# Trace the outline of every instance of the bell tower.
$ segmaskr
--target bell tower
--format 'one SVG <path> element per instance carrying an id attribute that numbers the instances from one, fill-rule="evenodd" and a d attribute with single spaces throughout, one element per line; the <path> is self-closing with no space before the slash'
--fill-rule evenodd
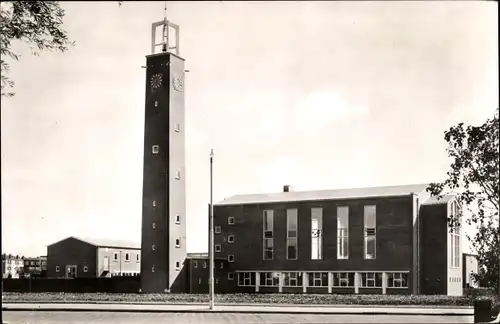
<path id="1" fill-rule="evenodd" d="M 186 206 L 185 189 L 186 185 L 185 166 L 185 103 L 184 92 L 185 60 L 179 56 L 179 26 L 167 20 L 165 14 L 165 20 L 152 23 L 151 53 L 146 56 L 146 80 L 144 146 L 141 258 L 141 291 L 145 293 L 184 292 L 185 284 L 183 267 L 186 256 Z M 161 28 L 161 40 L 157 40 L 160 33 L 156 33 Z"/>

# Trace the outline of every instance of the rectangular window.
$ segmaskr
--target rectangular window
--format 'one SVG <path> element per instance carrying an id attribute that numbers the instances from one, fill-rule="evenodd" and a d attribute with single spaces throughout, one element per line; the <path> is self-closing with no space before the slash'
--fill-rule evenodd
<path id="1" fill-rule="evenodd" d="M 180 170 L 177 170 L 176 172 L 175 179 L 178 179 L 179 180 L 181 175 L 179 174 L 181 174 Z"/>
<path id="2" fill-rule="evenodd" d="M 392 288 L 408 288 L 408 273 L 394 272 L 396 273 L 387 273 L 387 287 Z"/>
<path id="3" fill-rule="evenodd" d="M 309 287 L 328 287 L 328 273 L 326 272 L 315 272 L 313 273 L 309 273 L 308 275 L 309 279 L 308 283 Z"/>
<path id="4" fill-rule="evenodd" d="M 286 241 L 287 247 L 287 259 L 292 260 L 296 260 L 298 257 L 298 244 L 297 240 L 298 240 L 297 236 L 298 228 L 298 209 L 287 209 L 287 243 Z"/>
<path id="5" fill-rule="evenodd" d="M 207 263 L 205 260 L 203 263 L 203 268 L 207 268 Z"/>
<path id="6" fill-rule="evenodd" d="M 221 232 L 221 227 L 219 226 L 215 226 L 215 230 L 214 228 L 215 234 L 220 234 Z"/>
<path id="7" fill-rule="evenodd" d="M 129 257 L 129 253 L 125 253 L 125 261 L 128 262 L 130 261 Z"/>
<path id="8" fill-rule="evenodd" d="M 193 261 L 193 266 L 194 268 L 198 268 L 198 265 L 197 261 Z"/>
<path id="9" fill-rule="evenodd" d="M 322 260 L 322 219 L 322 208 L 312 208 L 311 211 L 311 260 Z"/>
<path id="10" fill-rule="evenodd" d="M 301 287 L 303 284 L 302 280 L 303 280 L 302 276 L 302 272 L 286 272 L 284 273 L 283 274 L 284 281 L 283 283 L 285 287 Z"/>
<path id="11" fill-rule="evenodd" d="M 118 252 L 114 252 L 113 257 L 114 261 L 118 261 Z"/>
<path id="12" fill-rule="evenodd" d="M 234 278 L 234 273 L 233 272 L 229 272 L 228 275 L 228 280 L 233 280 Z"/>
<path id="13" fill-rule="evenodd" d="M 460 230 L 459 221 L 460 223 L 458 204 L 454 201 L 451 205 L 451 218 L 455 219 L 455 222 L 450 234 L 450 249 L 451 255 L 450 259 L 451 267 L 456 268 L 460 267 Z"/>
<path id="14" fill-rule="evenodd" d="M 349 244 L 348 237 L 349 229 L 348 231 L 349 225 L 349 209 L 346 205 L 341 207 L 337 207 L 337 259 L 348 259 L 349 255 Z"/>
<path id="15" fill-rule="evenodd" d="M 238 275 L 238 286 L 255 286 L 255 281 L 256 275 L 255 277 L 255 272 L 239 272 Z"/>
<path id="16" fill-rule="evenodd" d="M 382 273 L 366 272 L 365 273 L 361 273 L 362 282 L 361 283 L 361 287 L 366 288 L 381 288 L 382 286 Z"/>
<path id="17" fill-rule="evenodd" d="M 180 216 L 181 215 L 177 214 L 175 219 L 175 223 L 178 224 L 180 224 Z"/>
<path id="18" fill-rule="evenodd" d="M 136 255 L 136 262 L 140 262 L 140 255 L 138 252 Z"/>
<path id="19" fill-rule="evenodd" d="M 85 273 L 88 272 L 88 266 L 84 266 L 83 269 L 83 270 Z"/>
<path id="20" fill-rule="evenodd" d="M 260 286 L 276 287 L 279 286 L 280 274 L 281 273 L 275 272 L 261 272 L 260 275 Z"/>
<path id="21" fill-rule="evenodd" d="M 60 266 L 56 266 L 55 268 L 56 272 L 60 272 Z"/>
<path id="22" fill-rule="evenodd" d="M 274 214 L 273 210 L 264 210 L 263 213 L 263 260 L 273 260 L 274 244 L 273 236 L 274 222 Z"/>
<path id="23" fill-rule="evenodd" d="M 174 130 L 175 132 L 179 133 L 180 131 L 180 124 L 179 123 L 175 123 Z"/>
<path id="24" fill-rule="evenodd" d="M 156 247 L 153 243 L 152 247 L 152 251 L 155 251 Z"/>
<path id="25" fill-rule="evenodd" d="M 354 281 L 355 273 L 351 272 L 336 272 L 334 273 L 333 274 L 333 287 L 354 287 Z"/>
<path id="26" fill-rule="evenodd" d="M 219 244 L 215 245 L 215 252 L 221 252 L 221 246 L 222 245 Z"/>
<path id="27" fill-rule="evenodd" d="M 155 229 L 156 227 L 156 225 L 153 221 L 152 225 L 152 229 Z"/>
<path id="28" fill-rule="evenodd" d="M 228 243 L 234 243 L 235 241 L 235 236 L 233 235 L 228 235 Z"/>
<path id="29" fill-rule="evenodd" d="M 234 261 L 234 255 L 228 255 L 228 262 L 233 263 Z"/>
<path id="30" fill-rule="evenodd" d="M 175 242 L 175 247 L 178 248 L 180 247 L 180 239 L 176 239 Z"/>
<path id="31" fill-rule="evenodd" d="M 364 207 L 364 251 L 365 259 L 376 259 L 376 205 L 368 205 Z"/>
<path id="32" fill-rule="evenodd" d="M 181 265 L 180 261 L 176 261 L 175 266 L 177 271 L 181 270 L 180 269 L 180 265 Z"/>
<path id="33" fill-rule="evenodd" d="M 154 154 L 158 154 L 159 152 L 159 145 L 153 145 L 152 148 L 152 153 Z"/>
<path id="34" fill-rule="evenodd" d="M 234 223 L 234 217 L 228 217 L 228 223 L 229 225 L 233 225 Z"/>

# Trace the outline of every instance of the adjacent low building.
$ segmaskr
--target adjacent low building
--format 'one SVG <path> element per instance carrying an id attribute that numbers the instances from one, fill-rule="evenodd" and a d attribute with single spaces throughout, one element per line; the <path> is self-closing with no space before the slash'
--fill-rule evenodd
<path id="1" fill-rule="evenodd" d="M 58 278 L 91 277 L 132 276 L 137 276 L 140 274 L 141 248 L 140 243 L 125 241 L 118 241 L 99 239 L 85 239 L 74 237 L 70 237 L 52 244 L 47 247 L 47 277 Z"/>
<path id="2" fill-rule="evenodd" d="M 26 277 L 44 277 L 46 276 L 47 266 L 47 257 L 45 256 L 41 256 L 37 257 L 25 257 L 24 260 L 23 276 Z"/>
<path id="3" fill-rule="evenodd" d="M 272 194 L 236 195 L 214 205 L 215 251 L 216 258 L 226 260 L 227 266 L 222 270 L 215 268 L 215 278 L 227 277 L 220 290 L 238 292 L 340 293 L 407 294 L 413 293 L 462 295 L 461 227 L 450 229 L 447 221 L 448 217 L 461 217 L 460 208 L 453 196 L 446 196 L 442 199 L 432 198 L 426 191 L 428 184 L 337 190 L 330 190 L 295 192 L 286 185 L 283 192 Z M 194 271 L 190 282 L 196 282 Z M 203 281 L 200 272 L 198 282 Z"/>
<path id="4" fill-rule="evenodd" d="M 464 253 L 462 257 L 463 259 L 463 288 L 479 288 L 479 283 L 475 280 L 474 275 L 477 275 L 479 271 L 479 265 L 478 260 L 476 254 L 468 253 Z"/>

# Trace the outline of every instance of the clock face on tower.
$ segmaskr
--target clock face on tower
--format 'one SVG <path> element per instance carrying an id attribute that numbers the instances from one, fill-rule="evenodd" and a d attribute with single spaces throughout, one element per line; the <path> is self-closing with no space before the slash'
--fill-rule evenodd
<path id="1" fill-rule="evenodd" d="M 172 83 L 173 81 L 173 86 L 174 90 L 181 92 L 183 91 L 183 80 L 182 76 L 178 75 L 174 75 L 173 78 Z"/>
<path id="2" fill-rule="evenodd" d="M 160 73 L 152 75 L 150 82 L 151 88 L 154 90 L 160 88 L 162 84 L 163 79 L 163 75 Z"/>

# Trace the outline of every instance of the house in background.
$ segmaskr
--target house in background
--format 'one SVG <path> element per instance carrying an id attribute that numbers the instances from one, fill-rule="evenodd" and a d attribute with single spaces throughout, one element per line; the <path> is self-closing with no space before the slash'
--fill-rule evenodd
<path id="1" fill-rule="evenodd" d="M 124 241 L 118 241 L 99 239 L 85 239 L 74 237 L 70 237 L 52 244 L 47 247 L 47 277 L 58 278 L 92 277 L 133 276 L 137 276 L 140 274 L 141 248 L 140 243 Z"/>
<path id="2" fill-rule="evenodd" d="M 28 257 L 24 258 L 23 278 L 24 277 L 44 277 L 46 276 L 47 266 L 47 257 L 45 256 L 40 256 L 38 257 Z"/>
<path id="3" fill-rule="evenodd" d="M 463 256 L 463 288 L 479 288 L 479 283 L 473 278 L 473 274 L 478 274 L 479 270 L 479 265 L 476 254 L 464 253 Z"/>
<path id="4" fill-rule="evenodd" d="M 457 227 L 451 231 L 447 223 L 448 217 L 460 217 L 461 212 L 453 196 L 447 196 L 439 200 L 431 197 L 426 191 L 428 184 L 295 192 L 287 185 L 281 193 L 267 194 L 236 195 L 214 205 L 215 256 L 227 260 L 228 279 L 224 290 L 236 292 L 256 292 L 394 294 L 424 293 L 428 294 L 462 295 L 462 273 L 461 228 Z"/>
<path id="5" fill-rule="evenodd" d="M 18 255 L 14 256 L 10 254 L 2 254 L 2 278 L 6 278 L 4 279 L 11 278 L 19 278 L 21 273 L 23 272 L 24 262 L 24 257 Z"/>

